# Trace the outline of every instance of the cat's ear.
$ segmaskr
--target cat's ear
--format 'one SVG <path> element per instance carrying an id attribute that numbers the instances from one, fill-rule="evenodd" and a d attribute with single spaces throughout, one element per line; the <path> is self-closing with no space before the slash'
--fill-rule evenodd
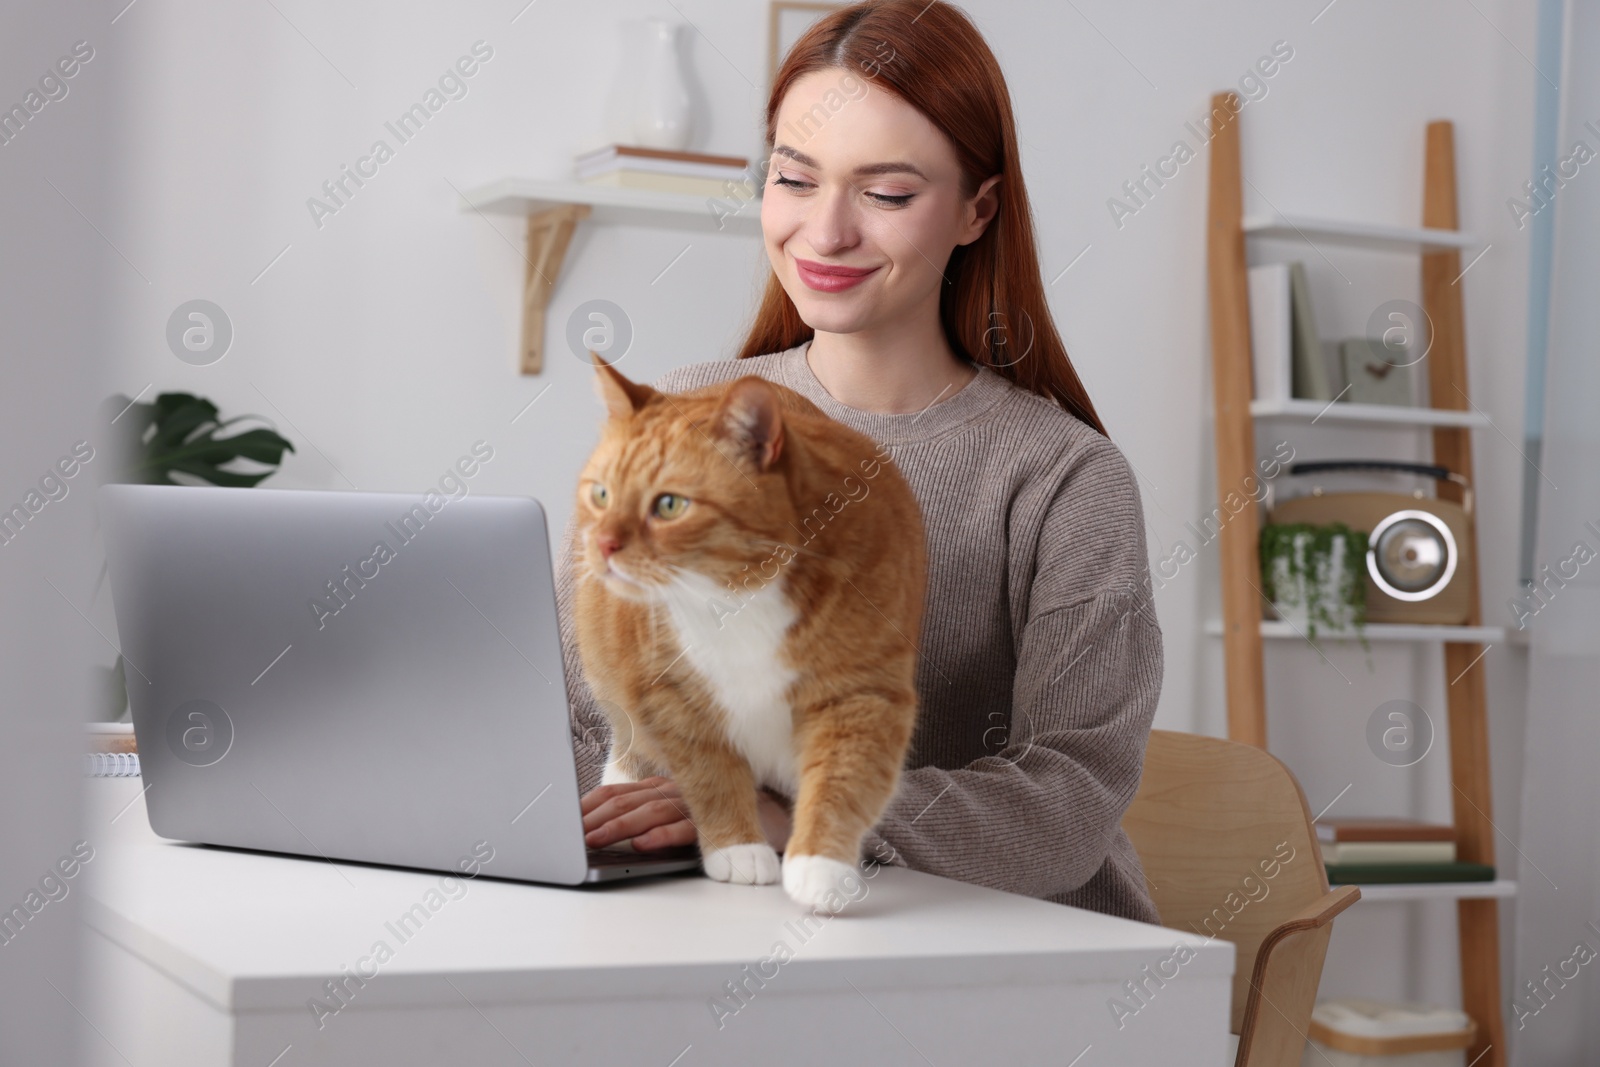
<path id="1" fill-rule="evenodd" d="M 596 390 L 606 407 L 610 417 L 614 419 L 627 417 L 640 409 L 652 398 L 657 395 L 657 391 L 646 385 L 632 382 L 591 350 L 589 353 L 597 368 Z"/>
<path id="2" fill-rule="evenodd" d="M 767 381 L 757 376 L 746 376 L 733 383 L 725 395 L 715 421 L 719 433 L 731 443 L 761 471 L 770 469 L 782 452 L 784 436 L 779 397 Z"/>

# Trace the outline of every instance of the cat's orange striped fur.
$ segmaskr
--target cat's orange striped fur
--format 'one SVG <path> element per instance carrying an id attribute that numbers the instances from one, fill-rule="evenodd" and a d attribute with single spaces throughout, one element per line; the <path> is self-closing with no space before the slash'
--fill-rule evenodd
<path id="1" fill-rule="evenodd" d="M 914 495 L 883 449 L 787 388 L 755 376 L 682 394 L 665 394 L 629 380 L 597 358 L 598 386 L 610 417 L 580 479 L 576 512 L 582 552 L 574 616 L 582 662 L 591 689 L 612 722 L 613 744 L 604 782 L 633 781 L 659 773 L 675 778 L 696 826 L 706 873 L 719 880 L 761 884 L 780 880 L 795 900 L 815 907 L 849 895 L 863 836 L 876 822 L 896 788 L 918 712 L 914 679 L 925 588 L 925 547 L 921 514 Z M 764 785 L 793 798 L 793 828 L 781 867 L 758 822 L 756 787 Z"/>

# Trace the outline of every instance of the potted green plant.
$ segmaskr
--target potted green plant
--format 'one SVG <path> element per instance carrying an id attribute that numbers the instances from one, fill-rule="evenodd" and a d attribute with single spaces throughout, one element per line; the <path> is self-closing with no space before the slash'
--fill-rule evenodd
<path id="1" fill-rule="evenodd" d="M 237 423 L 267 421 L 258 416 L 246 415 L 220 420 L 218 408 L 209 400 L 186 393 L 161 393 L 150 403 L 138 403 L 125 396 L 113 396 L 105 405 L 120 412 L 116 420 L 121 433 L 120 475 L 113 480 L 141 484 L 205 484 L 228 487 L 253 487 L 277 471 L 285 452 L 295 451 L 293 444 L 272 429 L 260 427 L 222 435 Z"/>
<path id="2" fill-rule="evenodd" d="M 1308 639 L 1315 639 L 1319 628 L 1334 631 L 1354 631 L 1365 647 L 1365 558 L 1368 546 L 1367 534 L 1337 522 L 1323 525 L 1303 523 L 1263 525 L 1259 542 L 1263 592 L 1280 618 L 1305 631 Z"/>

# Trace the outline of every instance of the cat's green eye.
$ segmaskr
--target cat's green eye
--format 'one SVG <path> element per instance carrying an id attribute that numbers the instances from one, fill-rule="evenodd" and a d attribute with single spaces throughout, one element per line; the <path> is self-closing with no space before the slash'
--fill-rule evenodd
<path id="1" fill-rule="evenodd" d="M 591 487 L 590 498 L 595 507 L 603 509 L 609 504 L 609 493 L 606 487 L 599 483 L 594 483 Z"/>
<path id="2" fill-rule="evenodd" d="M 680 517 L 688 508 L 690 501 L 685 497 L 675 494 L 667 493 L 659 495 L 655 500 L 652 509 L 656 517 L 665 520 L 671 520 Z"/>

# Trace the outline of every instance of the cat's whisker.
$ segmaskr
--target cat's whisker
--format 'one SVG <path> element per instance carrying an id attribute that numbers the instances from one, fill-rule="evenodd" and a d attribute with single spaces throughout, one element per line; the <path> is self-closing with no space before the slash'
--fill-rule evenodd
<path id="1" fill-rule="evenodd" d="M 687 583 L 685 569 L 673 567 L 667 569 L 667 585 L 683 593 L 692 593 Z"/>
<path id="2" fill-rule="evenodd" d="M 757 538 L 750 543 L 774 549 L 779 548 L 784 548 L 820 559 L 833 561 L 835 557 L 820 553 L 791 543 L 762 538 Z"/>

